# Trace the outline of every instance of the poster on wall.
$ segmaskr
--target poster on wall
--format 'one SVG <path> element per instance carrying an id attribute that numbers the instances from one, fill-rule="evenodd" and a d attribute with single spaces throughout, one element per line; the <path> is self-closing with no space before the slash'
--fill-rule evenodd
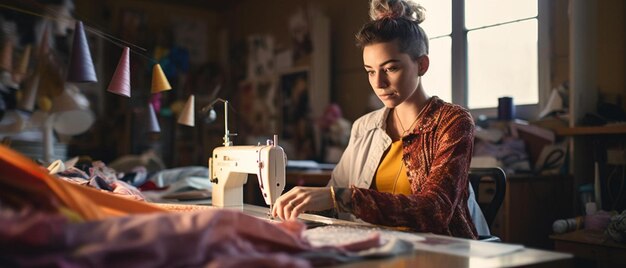
<path id="1" fill-rule="evenodd" d="M 266 139 L 270 138 L 275 134 L 279 134 L 278 121 L 279 107 L 277 104 L 277 87 L 274 79 L 265 79 L 263 80 L 250 80 L 240 83 L 238 91 L 238 113 L 241 117 L 241 123 L 243 123 L 241 136 L 245 136 L 245 144 L 256 144 L 259 142 L 263 143 Z"/>
<path id="2" fill-rule="evenodd" d="M 280 76 L 280 80 L 282 107 L 282 136 L 283 144 L 286 143 L 285 148 L 290 159 L 317 159 L 315 139 L 315 129 L 313 120 L 311 116 L 311 101 L 309 91 L 309 70 L 302 70 L 283 74 Z"/>

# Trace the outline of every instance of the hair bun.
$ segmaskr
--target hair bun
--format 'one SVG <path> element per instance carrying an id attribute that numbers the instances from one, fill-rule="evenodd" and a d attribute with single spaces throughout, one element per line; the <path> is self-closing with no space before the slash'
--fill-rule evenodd
<path id="1" fill-rule="evenodd" d="M 370 5 L 370 18 L 373 20 L 389 19 L 393 19 L 404 18 L 409 20 L 414 21 L 419 24 L 424 21 L 425 17 L 425 9 L 420 5 L 415 2 L 408 0 L 371 0 Z"/>

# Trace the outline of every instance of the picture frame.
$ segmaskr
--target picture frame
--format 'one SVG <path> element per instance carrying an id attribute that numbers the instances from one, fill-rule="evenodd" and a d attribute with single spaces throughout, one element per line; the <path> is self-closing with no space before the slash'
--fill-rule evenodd
<path id="1" fill-rule="evenodd" d="M 317 130 L 312 112 L 313 106 L 313 101 L 311 97 L 311 74 L 309 68 L 300 68 L 281 73 L 279 76 L 280 91 L 281 123 L 281 137 L 282 145 L 290 159 L 318 159 L 318 139 Z"/>

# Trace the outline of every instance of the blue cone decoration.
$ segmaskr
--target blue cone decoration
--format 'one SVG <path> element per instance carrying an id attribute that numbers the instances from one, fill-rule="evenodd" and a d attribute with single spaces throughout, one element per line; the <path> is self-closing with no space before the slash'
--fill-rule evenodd
<path id="1" fill-rule="evenodd" d="M 150 103 L 148 106 L 148 111 L 147 126 L 146 131 L 149 132 L 159 133 L 161 131 L 160 128 L 159 123 L 157 119 L 153 105 Z"/>
<path id="2" fill-rule="evenodd" d="M 74 36 L 72 49 L 68 72 L 67 81 L 72 82 L 97 82 L 96 74 L 84 30 L 82 22 L 77 20 L 74 31 Z"/>

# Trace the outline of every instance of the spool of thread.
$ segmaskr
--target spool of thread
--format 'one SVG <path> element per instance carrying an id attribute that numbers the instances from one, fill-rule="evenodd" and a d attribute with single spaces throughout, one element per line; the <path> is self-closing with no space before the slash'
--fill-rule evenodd
<path id="1" fill-rule="evenodd" d="M 515 107 L 513 103 L 513 98 L 511 97 L 501 97 L 499 98 L 498 99 L 498 120 L 512 120 L 515 116 Z"/>
<path id="2" fill-rule="evenodd" d="M 577 218 L 562 219 L 556 220 L 553 224 L 553 232 L 557 234 L 560 234 L 580 229 L 583 227 L 584 222 L 583 217 L 575 217 Z"/>
<path id="3" fill-rule="evenodd" d="M 598 212 L 594 214 L 588 215 L 585 217 L 585 229 L 594 230 L 605 230 L 609 224 L 611 219 L 611 215 L 608 212 L 604 211 L 598 211 Z"/>

